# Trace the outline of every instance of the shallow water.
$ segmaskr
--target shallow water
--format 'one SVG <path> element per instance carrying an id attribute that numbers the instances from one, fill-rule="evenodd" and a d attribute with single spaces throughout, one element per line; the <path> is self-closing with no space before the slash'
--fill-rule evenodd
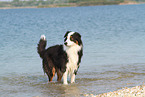
<path id="1" fill-rule="evenodd" d="M 129 87 L 140 85 L 145 81 L 145 48 L 145 17 L 144 19 L 145 13 L 145 5 L 143 4 L 141 5 L 120 5 L 104 6 L 82 7 L 51 8 L 37 9 L 14 9 L 0 10 L 0 93 L 1 97 L 32 97 L 38 96 L 42 97 L 59 96 L 82 97 L 86 94 L 97 94 L 116 90 L 126 86 Z M 63 44 L 63 35 L 67 30 L 78 31 L 82 36 L 84 47 L 84 54 L 81 65 L 79 69 L 78 75 L 76 77 L 76 83 L 67 85 L 69 86 L 62 85 L 62 82 L 56 82 L 56 76 L 53 80 L 53 82 L 49 83 L 47 81 L 47 76 L 43 72 L 41 62 L 41 60 L 38 55 L 36 47 L 41 35 L 41 34 L 45 34 L 47 39 L 47 47 L 57 44 Z"/>

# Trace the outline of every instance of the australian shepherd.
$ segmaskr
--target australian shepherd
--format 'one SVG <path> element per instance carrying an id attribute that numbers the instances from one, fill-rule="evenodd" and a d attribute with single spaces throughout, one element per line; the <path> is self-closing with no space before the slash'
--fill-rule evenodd
<path id="1" fill-rule="evenodd" d="M 44 35 L 41 35 L 41 37 L 37 48 L 38 52 L 38 53 L 42 59 L 43 67 L 44 72 L 47 74 L 49 81 L 47 82 L 51 82 L 56 72 L 57 74 L 57 81 L 61 81 L 61 80 L 63 76 L 63 84 L 68 84 L 67 79 L 67 77 L 69 74 L 71 79 L 70 82 L 73 83 L 75 82 L 75 75 L 77 74 L 79 66 L 80 66 L 81 59 L 83 54 L 83 44 L 81 39 L 81 35 L 77 32 L 67 31 L 65 35 L 64 36 L 64 45 L 58 45 L 52 46 L 46 49 L 46 43 L 47 43 L 46 39 Z"/>

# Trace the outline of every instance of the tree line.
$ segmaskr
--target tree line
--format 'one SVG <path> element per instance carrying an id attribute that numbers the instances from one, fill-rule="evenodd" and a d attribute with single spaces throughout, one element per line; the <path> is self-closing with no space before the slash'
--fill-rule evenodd
<path id="1" fill-rule="evenodd" d="M 97 5 L 105 5 L 118 4 L 128 1 L 141 2 L 145 2 L 144 0 L 14 0 L 12 1 L 6 1 L 8 2 L 4 1 L 6 2 L 2 1 L 4 2 L 1 1 L 0 3 L 0 7 L 31 7 L 29 6 L 34 7 L 32 6 L 39 7 L 51 7 L 55 6 L 53 7 L 58 6 L 58 7 L 63 6 L 82 6 Z"/>

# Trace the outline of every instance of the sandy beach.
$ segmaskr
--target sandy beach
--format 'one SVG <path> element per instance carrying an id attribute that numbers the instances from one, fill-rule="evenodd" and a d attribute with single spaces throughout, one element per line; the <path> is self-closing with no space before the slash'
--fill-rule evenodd
<path id="1" fill-rule="evenodd" d="M 142 86 L 137 86 L 130 88 L 128 88 L 126 87 L 120 90 L 115 91 L 101 94 L 97 95 L 89 94 L 84 95 L 87 97 L 145 97 L 145 85 L 140 85 Z"/>

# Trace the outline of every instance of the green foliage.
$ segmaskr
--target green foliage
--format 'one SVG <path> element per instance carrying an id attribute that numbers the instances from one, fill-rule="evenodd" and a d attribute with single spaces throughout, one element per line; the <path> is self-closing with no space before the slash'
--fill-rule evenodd
<path id="1" fill-rule="evenodd" d="M 89 2 L 86 0 L 85 1 L 81 2 L 83 1 L 79 2 L 79 6 L 83 6 L 96 5 L 113 5 L 121 3 L 121 1 L 120 0 L 116 1 L 112 1 L 102 0 L 90 0 Z"/>
<path id="2" fill-rule="evenodd" d="M 130 1 L 141 2 L 145 2 L 145 0 L 12 0 L 14 1 L 9 2 L 11 1 L 6 1 L 4 2 L 0 1 L 0 7 L 31 7 L 35 6 L 33 7 L 39 7 L 37 6 L 42 7 L 55 7 L 70 6 L 83 6 L 98 5 L 106 5 L 119 4 L 126 1 Z"/>

